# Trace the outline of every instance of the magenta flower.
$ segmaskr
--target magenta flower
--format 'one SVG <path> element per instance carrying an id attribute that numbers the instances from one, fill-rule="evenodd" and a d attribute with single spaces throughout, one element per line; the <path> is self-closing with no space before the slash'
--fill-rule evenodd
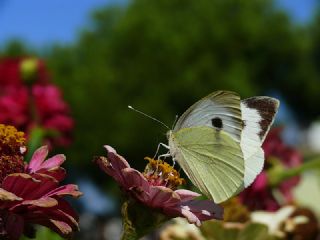
<path id="1" fill-rule="evenodd" d="M 258 210 L 275 211 L 280 208 L 280 205 L 276 200 L 272 193 L 272 189 L 268 184 L 268 177 L 266 172 L 262 171 L 255 180 L 250 187 L 249 187 L 242 192 L 240 193 L 239 198 L 243 204 L 251 210 Z"/>
<path id="2" fill-rule="evenodd" d="M 45 63 L 41 60 L 35 58 L 29 57 L 18 57 L 14 58 L 4 58 L 0 59 L 0 86 L 12 85 L 19 86 L 23 85 L 23 81 L 28 81 L 32 80 L 34 82 L 43 84 L 48 82 L 49 78 L 48 73 L 46 69 Z"/>
<path id="3" fill-rule="evenodd" d="M 37 106 L 37 110 L 42 118 L 47 118 L 58 113 L 64 113 L 68 111 L 68 107 L 67 105 L 62 98 L 62 94 L 59 88 L 53 85 L 35 85 L 32 89 L 32 94 L 34 98 L 35 102 Z"/>
<path id="4" fill-rule="evenodd" d="M 250 210 L 257 210 L 276 211 L 281 207 L 280 204 L 273 195 L 274 190 L 278 191 L 282 196 L 282 204 L 288 204 L 293 202 L 292 189 L 299 183 L 299 177 L 297 176 L 279 183 L 277 186 L 272 186 L 270 177 L 267 172 L 276 167 L 274 164 L 279 164 L 285 168 L 289 168 L 299 166 L 302 162 L 302 156 L 297 150 L 285 144 L 281 138 L 281 128 L 275 128 L 270 131 L 263 145 L 266 161 L 264 169 L 260 175 L 258 176 L 253 184 L 242 192 L 239 196 L 243 204 L 245 204 Z"/>
<path id="5" fill-rule="evenodd" d="M 37 85 L 33 86 L 32 91 L 32 96 L 34 100 L 38 117 L 40 122 L 40 125 L 44 127 L 45 129 L 55 131 L 59 135 L 50 138 L 51 142 L 57 145 L 64 146 L 71 144 L 71 134 L 74 127 L 74 122 L 70 115 L 68 106 L 62 97 L 62 93 L 58 87 L 50 84 L 46 85 Z"/>
<path id="6" fill-rule="evenodd" d="M 27 109 L 28 107 L 28 93 L 24 87 L 12 86 L 7 86 L 3 87 L 0 87 L 0 110 L 1 108 L 0 117 L 0 123 L 10 124 L 9 123 L 15 126 L 22 127 L 26 127 L 26 122 L 27 124 L 29 118 Z"/>
<path id="7" fill-rule="evenodd" d="M 62 198 L 65 196 L 78 197 L 82 195 L 77 186 L 72 184 L 58 185 L 66 176 L 65 170 L 60 166 L 65 160 L 65 156 L 60 154 L 47 159 L 48 148 L 44 146 L 35 151 L 29 165 L 22 160 L 25 152 L 23 133 L 19 132 L 13 127 L 2 125 L 0 124 L 0 210 L 0 239 L 18 240 L 22 234 L 31 237 L 34 231 L 32 224 L 39 224 L 47 227 L 55 231 L 63 237 L 69 237 L 79 228 L 78 223 L 78 216 L 67 201 Z"/>
<path id="8" fill-rule="evenodd" d="M 126 194 L 149 208 L 161 211 L 164 214 L 170 217 L 184 217 L 191 223 L 195 223 L 198 227 L 202 223 L 200 222 L 211 219 L 223 219 L 223 209 L 211 201 L 207 200 L 200 200 L 194 199 L 199 196 L 199 194 L 191 191 L 182 189 L 178 190 L 174 190 L 176 186 L 182 183 L 183 181 L 172 167 L 162 161 L 150 159 L 145 171 L 143 174 L 135 169 L 131 168 L 127 161 L 122 156 L 118 155 L 114 149 L 109 146 L 105 146 L 107 152 L 107 158 L 103 157 L 96 158 L 96 162 L 102 170 L 115 179 L 122 189 Z"/>
<path id="9" fill-rule="evenodd" d="M 57 86 L 50 84 L 48 72 L 43 61 L 33 58 L 8 58 L 0 60 L 0 122 L 6 124 L 13 125 L 22 130 L 28 134 L 35 128 L 41 128 L 44 134 L 43 138 L 43 142 L 50 146 L 52 145 L 59 146 L 66 146 L 70 144 L 72 140 L 72 132 L 74 128 L 74 122 L 70 114 L 68 104 L 64 101 L 61 90 Z"/>
<path id="10" fill-rule="evenodd" d="M 0 85 L 12 84 L 17 85 L 15 84 L 20 84 L 20 78 L 21 80 L 20 73 L 20 67 L 21 59 L 19 58 L 9 58 L 7 59 L 0 59 Z"/>
<path id="11" fill-rule="evenodd" d="M 300 166 L 303 162 L 302 156 L 299 151 L 285 144 L 281 138 L 281 134 L 282 128 L 274 128 L 267 137 L 263 145 L 263 150 L 264 148 L 266 158 L 269 159 L 273 157 L 279 159 L 282 165 L 286 168 L 290 168 Z M 280 183 L 279 188 L 280 191 L 283 195 L 286 203 L 291 203 L 293 200 L 292 189 L 298 184 L 300 180 L 300 176 L 296 176 L 291 178 Z"/>

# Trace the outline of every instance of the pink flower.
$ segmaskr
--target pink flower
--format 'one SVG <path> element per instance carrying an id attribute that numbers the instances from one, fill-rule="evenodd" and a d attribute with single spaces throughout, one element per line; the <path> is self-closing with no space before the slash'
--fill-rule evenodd
<path id="1" fill-rule="evenodd" d="M 262 171 L 258 176 L 251 186 L 246 189 L 242 192 L 240 193 L 239 198 L 243 204 L 251 210 L 257 210 L 276 211 L 280 206 L 273 195 L 271 187 L 268 184 L 268 179 L 267 175 L 265 171 Z"/>
<path id="2" fill-rule="evenodd" d="M 58 184 L 66 177 L 66 171 L 60 166 L 65 160 L 65 156 L 61 154 L 47 159 L 48 150 L 46 146 L 42 147 L 35 151 L 29 164 L 23 162 L 24 148 L 24 138 L 21 132 L 17 132 L 13 127 L 9 127 L 4 125 L 0 125 L 0 173 L 1 177 L 0 182 L 0 239 L 19 240 L 22 234 L 30 237 L 33 231 L 29 229 L 33 229 L 32 224 L 39 224 L 47 227 L 55 231 L 63 237 L 70 237 L 74 231 L 78 231 L 78 216 L 67 201 L 62 198 L 65 196 L 78 197 L 82 195 L 77 186 L 72 184 L 62 185 Z"/>
<path id="3" fill-rule="evenodd" d="M 59 154 L 52 157 L 46 160 L 46 158 L 48 154 L 48 147 L 46 146 L 42 146 L 35 151 L 30 161 L 25 167 L 25 172 L 36 178 L 39 174 L 45 174 L 50 176 L 54 178 L 58 181 L 60 181 L 64 180 L 66 173 L 64 169 L 60 167 L 66 159 L 64 155 L 63 154 Z"/>
<path id="4" fill-rule="evenodd" d="M 254 183 L 240 194 L 239 196 L 242 201 L 249 209 L 254 210 L 260 210 L 275 211 L 280 208 L 280 204 L 276 199 L 273 194 L 273 190 L 275 186 L 270 186 L 267 171 L 272 168 L 275 160 L 279 162 L 276 164 L 280 164 L 284 167 L 287 168 L 299 166 L 302 162 L 302 156 L 298 151 L 291 147 L 285 144 L 281 138 L 281 128 L 276 128 L 271 130 L 267 136 L 263 146 L 265 153 L 266 162 L 264 170 L 257 178 Z M 283 199 L 283 204 L 287 204 L 292 203 L 293 199 L 292 192 L 293 187 L 297 185 L 299 181 L 299 177 L 297 176 L 290 179 L 286 180 L 282 182 L 276 187 L 278 191 L 282 194 Z"/>
<path id="5" fill-rule="evenodd" d="M 46 69 L 45 63 L 41 60 L 31 57 L 18 57 L 14 58 L 6 58 L 0 59 L 0 86 L 4 86 L 11 85 L 20 86 L 24 84 L 24 82 L 32 80 L 33 83 L 39 83 L 43 84 L 48 82 L 49 78 L 49 75 Z M 32 79 L 27 79 L 30 78 Z"/>
<path id="6" fill-rule="evenodd" d="M 0 84 L 1 86 L 9 84 L 17 85 L 21 84 L 20 69 L 19 67 L 21 60 L 20 58 L 7 58 L 5 59 L 0 59 Z"/>
<path id="7" fill-rule="evenodd" d="M 0 122 L 6 124 L 11 124 L 15 126 L 20 128 L 25 127 L 29 117 L 28 114 L 28 93 L 26 88 L 21 86 L 6 86 L 0 88 Z"/>
<path id="8" fill-rule="evenodd" d="M 302 164 L 303 160 L 302 155 L 295 149 L 287 145 L 282 141 L 281 136 L 282 128 L 274 128 L 268 135 L 263 145 L 263 150 L 264 148 L 266 158 L 268 159 L 274 157 L 280 160 L 282 165 L 286 168 L 296 167 Z M 293 201 L 292 190 L 300 181 L 300 177 L 297 176 L 282 182 L 279 186 L 279 189 L 285 198 L 285 202 L 289 203 Z"/>
<path id="9" fill-rule="evenodd" d="M 42 128 L 46 134 L 44 141 L 49 145 L 54 145 L 65 146 L 71 143 L 72 137 L 71 137 L 74 126 L 74 121 L 70 115 L 68 105 L 64 100 L 60 89 L 56 86 L 49 83 L 49 75 L 44 62 L 34 58 L 9 58 L 0 60 L 0 122 L 13 125 L 28 133 L 36 126 Z"/>
<path id="10" fill-rule="evenodd" d="M 154 159 L 149 159 L 150 162 L 147 166 L 144 175 L 135 169 L 131 168 L 127 161 L 122 156 L 118 155 L 114 149 L 109 146 L 105 146 L 107 152 L 107 158 L 103 157 L 99 157 L 95 160 L 101 169 L 116 180 L 124 192 L 144 205 L 150 208 L 159 210 L 166 215 L 170 217 L 185 217 L 190 223 L 194 223 L 198 226 L 202 224 L 200 222 L 211 219 L 222 219 L 223 215 L 223 209 L 211 201 L 207 200 L 200 200 L 194 199 L 200 195 L 199 194 L 191 191 L 182 189 L 174 190 L 177 183 L 181 183 L 181 179 L 173 168 L 168 168 L 169 165 L 160 161 L 156 162 Z"/>
<path id="11" fill-rule="evenodd" d="M 32 94 L 34 98 L 37 108 L 38 114 L 43 118 L 51 117 L 51 116 L 56 114 L 68 112 L 68 108 L 66 104 L 62 98 L 62 94 L 59 88 L 53 85 L 34 85 L 32 89 Z"/>
<path id="12" fill-rule="evenodd" d="M 40 120 L 41 124 L 45 129 L 52 130 L 58 134 L 50 138 L 51 142 L 56 145 L 65 146 L 71 144 L 71 134 L 74 127 L 74 121 L 70 116 L 68 107 L 62 97 L 62 94 L 59 88 L 53 85 L 35 85 L 32 89 L 32 95 L 36 108 L 37 114 Z"/>

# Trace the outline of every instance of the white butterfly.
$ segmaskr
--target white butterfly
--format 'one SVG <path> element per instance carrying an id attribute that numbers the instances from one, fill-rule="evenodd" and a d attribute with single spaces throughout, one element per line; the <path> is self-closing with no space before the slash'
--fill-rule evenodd
<path id="1" fill-rule="evenodd" d="M 273 98 L 264 96 L 245 99 L 241 101 L 239 95 L 233 92 L 225 91 L 216 91 L 197 102 L 193 105 L 180 117 L 172 130 L 168 132 L 169 147 L 169 153 L 179 164 L 195 186 L 199 188 L 201 192 L 218 203 L 223 202 L 251 184 L 259 173 L 261 172 L 264 164 L 264 153 L 261 147 L 266 135 L 269 130 L 279 106 L 279 101 Z"/>

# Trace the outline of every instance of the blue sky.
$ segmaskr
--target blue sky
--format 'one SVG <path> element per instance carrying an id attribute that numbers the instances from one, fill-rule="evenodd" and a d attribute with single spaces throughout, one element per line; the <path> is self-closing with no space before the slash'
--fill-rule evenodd
<path id="1" fill-rule="evenodd" d="M 15 38 L 21 39 L 33 46 L 44 46 L 54 42 L 66 43 L 70 43 L 74 40 L 81 29 L 89 22 L 90 16 L 90 12 L 94 9 L 112 3 L 122 3 L 126 0 L 55 0 L 51 1 L 37 0 L 30 0 L 26 1 L 20 0 L 0 0 L 0 46 L 10 39 Z M 278 6 L 287 10 L 296 22 L 303 23 L 308 21 L 311 17 L 317 0 L 277 0 Z"/>

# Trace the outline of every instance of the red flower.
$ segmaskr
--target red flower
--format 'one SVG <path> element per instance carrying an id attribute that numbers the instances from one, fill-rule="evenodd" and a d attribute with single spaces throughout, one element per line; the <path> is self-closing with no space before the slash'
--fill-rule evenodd
<path id="1" fill-rule="evenodd" d="M 19 66 L 20 66 L 21 59 L 20 58 L 16 58 L 10 59 L 11 58 L 8 58 L 4 59 L 0 59 L 0 85 L 6 85 L 10 84 L 15 85 L 20 85 L 21 83 L 20 70 Z"/>
<path id="2" fill-rule="evenodd" d="M 77 214 L 63 197 L 66 196 L 78 197 L 82 194 L 76 185 L 70 184 L 59 186 L 59 183 L 65 178 L 66 174 L 65 170 L 59 166 L 65 161 L 64 155 L 56 155 L 46 160 L 48 150 L 45 146 L 38 149 L 34 154 L 29 164 L 24 167 L 23 157 L 24 149 L 24 138 L 22 134 L 11 127 L 0 125 L 0 172 L 2 177 L 0 181 L 0 239 L 7 239 L 18 240 L 22 234 L 30 236 L 32 227 L 31 224 L 39 224 L 50 228 L 59 234 L 64 237 L 70 237 L 74 231 L 78 231 L 78 218 Z"/>
<path id="3" fill-rule="evenodd" d="M 281 138 L 281 128 L 276 128 L 271 130 L 266 139 L 263 146 L 265 153 L 266 162 L 264 170 L 257 178 L 254 183 L 240 194 L 239 196 L 243 203 L 252 210 L 261 210 L 274 211 L 280 208 L 280 204 L 273 195 L 273 191 L 275 190 L 282 194 L 282 204 L 288 204 L 293 201 L 292 192 L 293 187 L 297 185 L 299 181 L 299 177 L 298 176 L 282 182 L 277 186 L 271 186 L 269 181 L 267 171 L 273 167 L 274 161 L 278 161 L 277 165 L 280 164 L 284 167 L 287 168 L 299 166 L 302 162 L 302 157 L 298 151 L 291 147 L 285 144 Z"/>
<path id="4" fill-rule="evenodd" d="M 114 149 L 109 146 L 105 146 L 106 150 L 108 151 L 107 158 L 103 157 L 96 158 L 96 162 L 102 170 L 115 179 L 122 189 L 125 192 L 131 197 L 150 208 L 159 210 L 166 215 L 170 217 L 184 217 L 191 223 L 193 223 L 199 226 L 202 221 L 213 219 L 222 219 L 223 215 L 223 209 L 211 201 L 207 200 L 196 200 L 195 198 L 199 196 L 199 194 L 188 190 L 174 190 L 177 185 L 182 183 L 182 180 L 173 168 L 168 168 L 169 165 L 161 161 L 156 161 L 152 159 L 147 159 L 151 162 L 147 166 L 144 175 L 135 169 L 131 168 L 127 161 L 122 156 L 118 155 Z"/>
<path id="5" fill-rule="evenodd" d="M 28 93 L 26 88 L 21 86 L 6 86 L 0 88 L 0 122 L 6 124 L 10 124 L 15 126 L 21 128 L 25 127 L 27 123 L 29 118 L 28 113 Z"/>
<path id="6" fill-rule="evenodd" d="M 41 60 L 35 58 L 27 57 L 20 57 L 16 58 L 8 58 L 0 59 L 0 86 L 13 85 L 23 85 L 28 82 L 32 81 L 34 83 L 39 83 L 43 84 L 48 82 L 49 76 L 45 66 L 45 63 Z"/>

